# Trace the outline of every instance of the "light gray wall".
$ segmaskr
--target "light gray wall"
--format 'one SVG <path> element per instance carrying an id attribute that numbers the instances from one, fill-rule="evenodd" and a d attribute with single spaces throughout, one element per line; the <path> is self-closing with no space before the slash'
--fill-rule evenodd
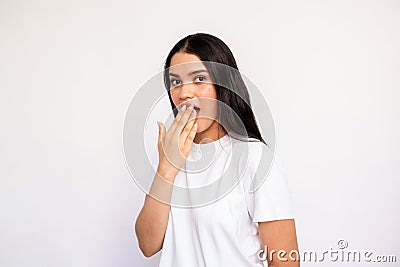
<path id="1" fill-rule="evenodd" d="M 399 87 L 400 83 L 400 1 L 260 1 L 256 2 L 210 1 L 193 2 L 181 1 L 140 2 L 126 1 L 0 1 L 0 10 L 0 266 L 157 266 L 159 254 L 150 259 L 144 258 L 138 248 L 133 226 L 145 196 L 130 177 L 123 158 L 122 141 L 123 120 L 131 98 L 145 81 L 161 70 L 164 59 L 174 43 L 189 33 L 204 31 L 220 37 L 231 47 L 241 70 L 260 88 L 270 104 L 276 124 L 278 150 L 289 182 L 295 207 L 297 229 L 300 249 L 314 250 L 321 253 L 331 247 L 336 248 L 339 238 L 348 241 L 350 250 L 371 250 L 375 254 L 400 256 L 398 243 L 400 167 Z"/>

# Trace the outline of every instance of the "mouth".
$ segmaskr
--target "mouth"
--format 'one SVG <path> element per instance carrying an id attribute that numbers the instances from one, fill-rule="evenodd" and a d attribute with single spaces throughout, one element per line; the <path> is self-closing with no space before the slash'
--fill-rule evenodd
<path id="1" fill-rule="evenodd" d="M 197 117 L 200 111 L 200 108 L 195 105 L 194 104 L 194 109 L 196 112 L 196 117 Z M 186 108 L 190 108 L 188 107 L 192 104 L 188 103 L 187 104 L 183 104 L 181 107 L 184 105 L 186 105 Z"/>
<path id="2" fill-rule="evenodd" d="M 200 112 L 200 108 L 196 107 L 194 107 L 195 113 L 196 111 L 195 115 L 196 119 L 198 117 Z"/>

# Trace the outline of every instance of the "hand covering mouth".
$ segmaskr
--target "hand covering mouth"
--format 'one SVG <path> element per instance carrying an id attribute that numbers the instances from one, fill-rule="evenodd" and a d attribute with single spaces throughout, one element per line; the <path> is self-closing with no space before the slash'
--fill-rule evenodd
<path id="1" fill-rule="evenodd" d="M 193 104 L 189 103 L 185 103 L 185 104 L 180 105 L 180 108 L 184 106 L 185 105 L 186 105 L 186 109 L 190 107 L 190 105 L 193 105 L 195 110 L 196 110 L 197 115 L 200 111 L 200 108 L 197 106 Z"/>

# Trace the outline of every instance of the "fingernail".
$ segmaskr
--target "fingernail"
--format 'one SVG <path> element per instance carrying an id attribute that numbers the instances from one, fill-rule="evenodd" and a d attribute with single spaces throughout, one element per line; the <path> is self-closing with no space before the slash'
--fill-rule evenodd
<path id="1" fill-rule="evenodd" d="M 189 110 L 193 110 L 194 108 L 193 104 L 192 106 L 191 104 L 188 109 Z"/>
<path id="2" fill-rule="evenodd" d="M 196 111 L 197 110 L 193 109 L 193 112 L 192 112 L 195 117 L 196 115 Z"/>
<path id="3" fill-rule="evenodd" d="M 186 110 L 186 105 L 183 105 L 181 108 L 182 111 Z"/>

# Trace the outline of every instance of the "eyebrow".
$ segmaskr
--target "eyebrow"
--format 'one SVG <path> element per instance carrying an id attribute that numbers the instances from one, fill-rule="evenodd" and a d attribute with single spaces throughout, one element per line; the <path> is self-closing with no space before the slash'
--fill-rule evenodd
<path id="1" fill-rule="evenodd" d="M 208 73 L 208 71 L 204 69 L 200 69 L 202 70 L 196 70 L 192 72 L 191 72 L 187 75 L 191 76 L 195 74 L 204 72 Z M 169 76 L 180 77 L 178 74 L 173 73 L 169 73 Z"/>

